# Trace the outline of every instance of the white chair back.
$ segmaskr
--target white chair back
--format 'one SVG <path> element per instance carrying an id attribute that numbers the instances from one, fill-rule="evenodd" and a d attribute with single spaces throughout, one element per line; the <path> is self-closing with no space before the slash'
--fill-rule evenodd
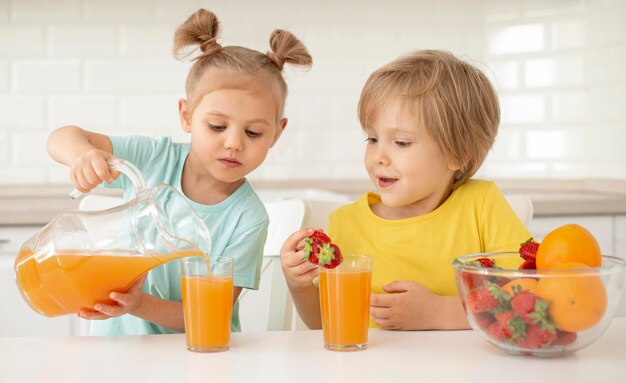
<path id="1" fill-rule="evenodd" d="M 519 194 L 513 194 L 511 195 L 505 196 L 506 200 L 525 226 L 526 228 L 530 228 L 533 216 L 533 205 L 531 200 L 527 196 Z"/>
<path id="2" fill-rule="evenodd" d="M 264 249 L 264 258 L 261 270 L 261 282 L 258 290 L 243 290 L 239 298 L 240 306 L 239 311 L 242 330 L 247 332 L 258 331 L 278 331 L 291 329 L 291 323 L 293 315 L 293 305 L 281 267 L 280 256 L 280 250 L 286 238 L 302 227 L 306 209 L 304 202 L 299 199 L 287 199 L 279 201 L 264 202 L 270 220 L 266 242 Z"/>

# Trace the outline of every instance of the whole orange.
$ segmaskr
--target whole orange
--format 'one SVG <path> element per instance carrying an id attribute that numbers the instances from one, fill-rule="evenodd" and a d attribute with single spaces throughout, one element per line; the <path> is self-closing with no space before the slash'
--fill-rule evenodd
<path id="1" fill-rule="evenodd" d="M 554 267 L 553 270 L 564 270 L 563 274 L 557 275 L 553 274 L 542 276 L 537 285 L 537 295 L 549 302 L 549 313 L 555 324 L 565 331 L 576 332 L 591 328 L 602 319 L 607 306 L 607 300 L 606 291 L 601 278 L 593 273 L 589 267 L 581 263 L 564 263 Z M 567 273 L 566 269 L 579 269 Z M 581 269 L 590 269 L 590 271 L 580 270 Z"/>
<path id="2" fill-rule="evenodd" d="M 590 267 L 601 267 L 602 259 L 600 248 L 598 243 L 594 236 L 585 228 L 577 224 L 567 224 L 553 230 L 545 236 L 540 245 L 536 257 L 536 263 L 537 269 L 550 269 L 562 263 L 577 262 L 583 263 Z"/>

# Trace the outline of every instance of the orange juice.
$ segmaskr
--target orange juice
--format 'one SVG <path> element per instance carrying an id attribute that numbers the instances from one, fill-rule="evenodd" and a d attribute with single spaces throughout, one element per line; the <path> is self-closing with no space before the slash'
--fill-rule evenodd
<path id="1" fill-rule="evenodd" d="M 320 300 L 325 347 L 333 349 L 360 349 L 365 348 L 368 336 L 369 313 L 371 282 L 371 270 L 354 268 L 345 269 L 320 269 Z"/>
<path id="2" fill-rule="evenodd" d="M 83 309 L 92 309 L 96 303 L 114 304 L 108 297 L 111 291 L 127 291 L 136 280 L 150 269 L 177 258 L 204 255 L 198 251 L 187 251 L 153 257 L 148 257 L 129 251 L 90 252 L 71 250 L 60 250 L 51 255 L 39 257 L 33 256 L 31 250 L 21 250 L 16 260 L 15 267 L 17 284 L 25 299 L 32 308 L 44 315 L 51 317 L 77 312 Z"/>
<path id="3" fill-rule="evenodd" d="M 227 349 L 230 343 L 230 335 L 233 298 L 233 277 L 221 275 L 206 275 L 196 276 L 182 275 L 182 291 L 187 347 L 193 350 Z"/>

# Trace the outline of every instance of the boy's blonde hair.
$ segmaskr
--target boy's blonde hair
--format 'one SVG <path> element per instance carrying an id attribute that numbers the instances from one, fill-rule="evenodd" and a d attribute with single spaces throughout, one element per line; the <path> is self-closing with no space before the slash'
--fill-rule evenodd
<path id="1" fill-rule="evenodd" d="M 368 79 L 362 91 L 358 108 L 359 118 L 363 128 L 368 129 L 372 127 L 381 111 L 390 102 L 400 99 L 411 112 L 426 129 L 450 163 L 460 166 L 454 177 L 453 188 L 460 186 L 478 170 L 495 140 L 500 118 L 499 106 L 496 92 L 487 77 L 478 69 L 470 64 L 459 59 L 449 52 L 433 50 L 423 50 L 404 55 L 376 70 Z"/>
<path id="2" fill-rule="evenodd" d="M 282 70 L 285 63 L 296 65 L 308 68 L 312 65 L 312 58 L 303 44 L 291 32 L 275 29 L 270 36 L 270 50 L 265 54 L 258 51 L 238 46 L 230 46 L 222 47 L 217 41 L 220 30 L 220 23 L 214 13 L 205 9 L 199 9 L 188 18 L 175 32 L 173 52 L 176 58 L 180 60 L 187 58 L 195 49 L 190 52 L 184 52 L 184 48 L 198 44 L 201 54 L 194 58 L 195 62 L 188 73 L 186 84 L 187 101 L 191 112 L 195 108 L 202 97 L 211 91 L 224 88 L 253 90 L 263 96 L 276 101 L 277 119 L 281 119 L 287 94 L 287 86 L 282 75 Z M 203 77 L 211 73 L 210 81 L 204 81 Z"/>

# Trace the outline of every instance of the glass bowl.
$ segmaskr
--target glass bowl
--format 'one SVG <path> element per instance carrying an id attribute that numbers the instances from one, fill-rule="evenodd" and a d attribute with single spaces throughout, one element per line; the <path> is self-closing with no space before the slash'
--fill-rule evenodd
<path id="1" fill-rule="evenodd" d="M 611 256 L 602 256 L 602 267 L 559 270 L 518 270 L 523 261 L 518 252 L 494 252 L 459 256 L 452 262 L 455 269 L 457 288 L 471 327 L 486 341 L 511 354 L 550 357 L 561 356 L 573 353 L 591 344 L 601 336 L 608 327 L 620 303 L 626 264 L 624 260 Z M 481 257 L 495 261 L 495 267 L 487 267 L 478 262 Z"/>

